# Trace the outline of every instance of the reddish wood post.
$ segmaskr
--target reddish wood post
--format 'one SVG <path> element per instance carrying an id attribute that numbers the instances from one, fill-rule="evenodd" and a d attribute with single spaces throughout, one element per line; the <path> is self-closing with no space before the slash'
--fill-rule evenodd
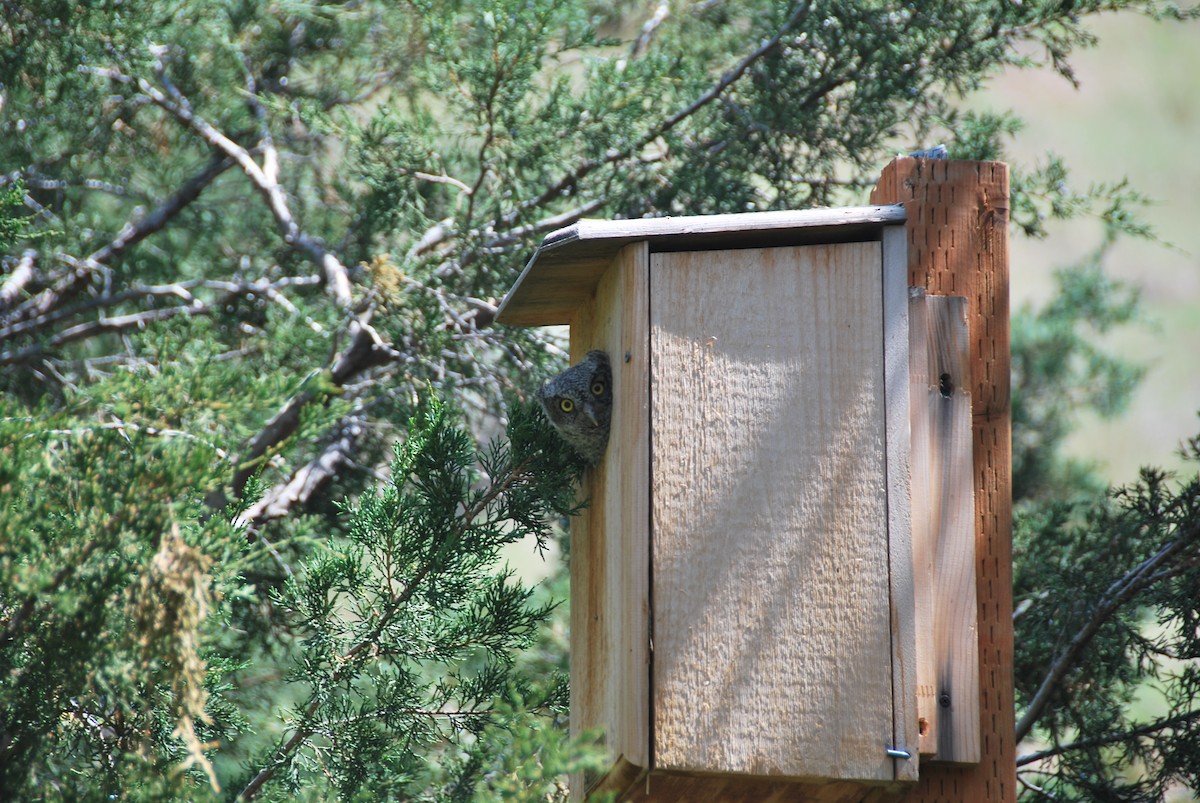
<path id="1" fill-rule="evenodd" d="M 1011 455 L 1008 251 L 1009 174 L 1004 163 L 899 158 L 885 168 L 870 200 L 876 204 L 903 203 L 907 212 L 909 284 L 934 295 L 965 296 L 968 304 L 973 425 L 980 682 L 981 760 L 977 765 L 957 766 L 922 762 L 917 785 L 904 798 L 906 803 L 963 803 L 968 800 L 1007 803 L 1016 800 L 1015 745 L 1013 684 Z"/>

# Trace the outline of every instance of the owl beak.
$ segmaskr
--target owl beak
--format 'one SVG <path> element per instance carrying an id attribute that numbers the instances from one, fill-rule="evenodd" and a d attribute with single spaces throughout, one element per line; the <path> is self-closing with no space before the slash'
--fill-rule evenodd
<path id="1" fill-rule="evenodd" d="M 589 404 L 584 406 L 583 411 L 587 419 L 591 422 L 592 426 L 598 426 L 598 420 L 594 409 L 592 405 Z"/>

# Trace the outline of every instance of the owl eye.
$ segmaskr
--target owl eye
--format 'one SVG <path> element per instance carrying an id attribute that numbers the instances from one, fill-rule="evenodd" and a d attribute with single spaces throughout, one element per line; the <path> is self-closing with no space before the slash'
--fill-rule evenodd
<path id="1" fill-rule="evenodd" d="M 572 412 L 575 406 L 574 402 L 570 399 L 565 398 L 560 400 L 559 404 L 561 411 L 568 413 Z"/>
<path id="2" fill-rule="evenodd" d="M 603 394 L 605 391 L 605 386 L 604 382 L 600 381 L 594 381 L 591 386 L 591 390 L 593 394 L 598 396 Z"/>

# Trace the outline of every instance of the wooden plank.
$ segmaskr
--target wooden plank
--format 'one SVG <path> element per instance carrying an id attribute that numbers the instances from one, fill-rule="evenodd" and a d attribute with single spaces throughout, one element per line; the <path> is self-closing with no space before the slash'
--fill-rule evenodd
<path id="1" fill-rule="evenodd" d="M 891 782 L 895 762 L 884 753 L 894 740 L 887 500 L 885 484 L 885 389 L 883 313 L 880 283 L 881 245 L 877 242 L 753 250 L 651 254 L 653 507 L 654 761 L 658 769 Z"/>
<path id="2" fill-rule="evenodd" d="M 910 288 L 909 309 L 910 335 L 910 431 L 911 442 L 910 461 L 915 615 L 916 623 L 918 732 L 921 758 L 936 752 L 937 707 L 936 660 L 934 638 L 933 590 L 934 530 L 930 517 L 929 495 L 931 470 L 928 399 L 930 376 L 927 332 L 929 327 L 925 292 L 923 288 Z"/>
<path id="3" fill-rule="evenodd" d="M 932 527 L 933 581 L 933 620 L 937 722 L 933 758 L 941 762 L 978 763 L 980 755 L 978 636 L 976 629 L 976 597 L 969 343 L 965 297 L 928 296 L 927 352 L 930 369 L 929 384 L 925 387 L 931 466 L 927 500 Z"/>
<path id="4" fill-rule="evenodd" d="M 918 652 L 918 697 L 922 760 L 967 763 L 979 761 L 979 699 L 971 424 L 971 402 L 969 390 L 969 343 L 965 297 L 926 296 L 923 290 L 910 299 L 912 387 L 914 565 L 920 580 L 917 585 Z"/>
<path id="5" fill-rule="evenodd" d="M 571 731 L 576 734 L 594 728 L 602 729 L 615 766 L 649 767 L 649 333 L 648 248 L 644 242 L 622 248 L 599 283 L 594 300 L 580 309 L 571 330 L 571 353 L 573 363 L 593 348 L 608 352 L 612 364 L 614 400 L 609 444 L 603 461 L 586 473 L 581 492 L 592 504 L 571 523 Z M 581 797 L 583 789 L 597 779 L 572 778 L 572 796 Z"/>
<path id="6" fill-rule="evenodd" d="M 657 771 L 634 779 L 618 799 L 630 803 L 664 803 L 668 801 L 683 803 L 896 803 L 902 799 L 903 789 L 891 787 L 865 787 L 860 784 L 843 781 L 817 782 L 802 784 L 776 778 L 731 775 L 707 776 Z"/>
<path id="7" fill-rule="evenodd" d="M 919 783 L 905 799 L 910 803 L 981 800 L 1009 803 L 1016 800 L 1013 682 L 1010 369 L 1008 269 L 1008 169 L 1003 163 L 900 158 L 886 166 L 871 197 L 874 203 L 903 203 L 907 211 L 909 282 L 934 294 L 966 296 L 968 310 L 972 412 L 975 555 L 981 731 L 980 763 L 968 766 L 935 764 L 922 767 Z"/>
<path id="8" fill-rule="evenodd" d="M 919 766 L 919 733 L 916 694 L 917 672 L 910 473 L 910 422 L 909 333 L 906 244 L 904 229 L 891 226 L 883 232 L 882 251 L 883 352 L 885 385 L 886 462 L 889 580 L 892 613 L 893 713 L 893 747 L 908 752 L 910 759 L 894 759 L 895 780 L 917 781 Z"/>
<path id="9" fill-rule="evenodd" d="M 903 223 L 905 219 L 903 207 L 892 206 L 839 207 L 691 216 L 669 216 L 650 218 L 611 220 L 584 219 L 571 226 L 553 232 L 544 239 L 543 247 L 555 247 L 573 242 L 634 239 L 646 239 L 654 245 L 662 238 L 677 239 L 683 248 L 691 249 L 712 242 L 702 239 L 709 236 L 753 237 L 766 232 L 810 228 L 837 227 L 851 225 L 875 227 L 879 224 Z"/>
<path id="10" fill-rule="evenodd" d="M 627 220 L 584 220 L 549 234 L 501 304 L 496 317 L 498 323 L 524 326 L 565 324 L 572 314 L 591 294 L 616 252 L 633 241 L 648 241 L 652 251 L 779 246 L 819 242 L 879 240 L 881 227 L 903 224 L 905 211 L 896 206 L 870 206 L 697 216 L 664 217 Z"/>

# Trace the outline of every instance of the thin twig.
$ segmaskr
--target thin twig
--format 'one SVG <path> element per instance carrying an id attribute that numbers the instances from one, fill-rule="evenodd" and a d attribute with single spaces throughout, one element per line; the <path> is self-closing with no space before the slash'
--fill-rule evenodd
<path id="1" fill-rule="evenodd" d="M 213 450 L 222 460 L 230 460 L 228 453 L 213 443 L 188 432 L 142 425 L 117 419 L 112 422 L 97 424 L 79 428 L 67 429 L 44 430 L 28 434 L 23 437 L 30 438 L 44 434 L 61 435 L 79 435 L 83 433 L 101 430 L 114 430 L 123 434 L 127 431 L 137 432 L 151 437 L 180 438 L 190 440 L 201 444 Z"/>

